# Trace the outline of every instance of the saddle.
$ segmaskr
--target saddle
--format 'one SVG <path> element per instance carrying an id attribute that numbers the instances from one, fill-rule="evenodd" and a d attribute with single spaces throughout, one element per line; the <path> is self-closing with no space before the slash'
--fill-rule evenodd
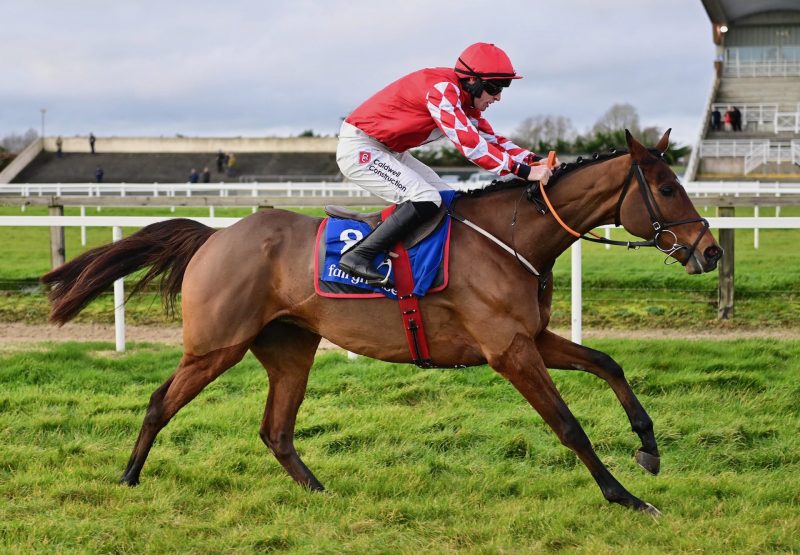
<path id="1" fill-rule="evenodd" d="M 383 211 L 364 213 L 354 211 L 342 206 L 332 205 L 325 205 L 324 210 L 327 215 L 335 218 L 356 220 L 366 223 L 373 231 L 383 219 L 382 215 Z M 423 223 L 402 240 L 403 247 L 409 249 L 417 244 L 436 230 L 439 226 L 447 212 L 445 204 L 443 202 L 438 211 L 434 216 Z"/>

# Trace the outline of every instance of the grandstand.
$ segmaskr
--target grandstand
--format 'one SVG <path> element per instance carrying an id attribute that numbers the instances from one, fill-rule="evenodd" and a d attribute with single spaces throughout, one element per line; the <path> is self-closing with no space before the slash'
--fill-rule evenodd
<path id="1" fill-rule="evenodd" d="M 702 0 L 712 24 L 712 36 L 717 48 L 714 81 L 704 115 L 700 137 L 687 168 L 686 181 L 727 179 L 746 180 L 797 181 L 800 176 L 800 3 L 796 0 Z M 725 113 L 735 108 L 740 112 L 740 126 L 725 123 Z M 720 115 L 720 125 L 714 129 L 712 116 L 716 109 Z"/>
<path id="2" fill-rule="evenodd" d="M 95 155 L 90 152 L 88 137 L 71 137 L 63 139 L 63 156 L 57 156 L 54 136 L 36 141 L 18 156 L 17 168 L 10 165 L 0 175 L 0 183 L 84 183 L 94 181 L 96 166 L 104 168 L 104 182 L 149 183 L 182 183 L 188 181 L 190 172 L 193 168 L 200 172 L 207 166 L 211 174 L 211 182 L 291 181 L 336 181 L 342 178 L 335 160 L 336 138 L 331 138 L 152 138 L 115 138 L 98 136 Z M 218 173 L 216 161 L 218 151 L 235 154 L 235 165 Z"/>

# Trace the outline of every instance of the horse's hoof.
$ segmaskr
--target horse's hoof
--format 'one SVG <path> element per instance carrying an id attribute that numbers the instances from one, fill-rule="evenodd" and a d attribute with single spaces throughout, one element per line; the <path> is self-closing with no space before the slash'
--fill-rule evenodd
<path id="1" fill-rule="evenodd" d="M 645 502 L 643 507 L 639 510 L 655 518 L 658 518 L 662 516 L 662 513 L 655 507 L 649 503 Z"/>
<path id="2" fill-rule="evenodd" d="M 132 479 L 124 475 L 120 478 L 120 479 L 119 483 L 122 485 L 126 485 L 130 487 L 134 487 L 140 484 L 138 479 Z"/>
<path id="3" fill-rule="evenodd" d="M 641 450 L 637 450 L 635 457 L 636 462 L 646 471 L 654 475 L 658 474 L 660 470 L 660 457 L 652 455 Z"/>

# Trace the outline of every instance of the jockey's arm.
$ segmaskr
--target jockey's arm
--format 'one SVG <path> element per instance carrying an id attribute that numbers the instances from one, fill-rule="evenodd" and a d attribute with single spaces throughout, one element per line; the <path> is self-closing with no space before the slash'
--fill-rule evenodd
<path id="1" fill-rule="evenodd" d="M 451 83 L 440 83 L 428 92 L 428 109 L 435 122 L 444 134 L 468 160 L 482 168 L 501 177 L 512 173 L 522 179 L 534 181 L 547 180 L 551 172 L 546 166 L 537 166 L 531 165 L 539 158 L 535 154 L 519 147 L 512 142 L 495 134 L 484 118 L 470 118 L 464 111 L 460 101 L 460 91 Z M 486 185 L 477 184 L 469 189 L 480 188 Z"/>

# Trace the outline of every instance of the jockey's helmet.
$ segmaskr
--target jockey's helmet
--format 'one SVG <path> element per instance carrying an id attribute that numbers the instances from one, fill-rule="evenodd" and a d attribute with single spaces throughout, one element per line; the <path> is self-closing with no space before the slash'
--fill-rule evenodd
<path id="1" fill-rule="evenodd" d="M 498 94 L 503 87 L 508 87 L 513 79 L 519 79 L 523 77 L 517 75 L 507 54 L 501 49 L 493 44 L 485 43 L 476 43 L 467 47 L 460 55 L 455 65 L 454 69 L 465 85 L 465 90 L 478 98 L 485 89 L 491 94 Z M 471 77 L 476 77 L 476 82 L 472 85 L 467 85 L 465 81 Z"/>
<path id="2" fill-rule="evenodd" d="M 462 52 L 457 61 L 454 70 L 462 77 L 478 77 L 485 80 L 498 79 L 519 79 L 523 77 L 517 75 L 507 54 L 501 49 L 493 44 L 485 43 L 476 43 L 469 46 Z"/>

